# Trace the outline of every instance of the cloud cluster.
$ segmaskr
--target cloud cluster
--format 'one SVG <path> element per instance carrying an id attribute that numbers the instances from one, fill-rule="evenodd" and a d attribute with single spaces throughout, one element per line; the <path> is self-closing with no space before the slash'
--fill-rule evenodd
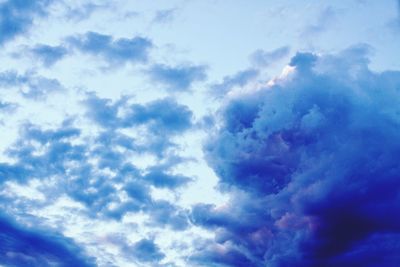
<path id="1" fill-rule="evenodd" d="M 318 56 L 310 53 L 299 53 L 292 58 L 286 77 L 274 80 L 273 86 L 231 99 L 221 111 L 222 125 L 211 141 L 205 147 L 208 161 L 220 178 L 221 189 L 232 191 L 232 200 L 222 207 L 200 204 L 193 207 L 191 218 L 195 224 L 214 230 L 216 234 L 215 239 L 206 243 L 192 256 L 192 260 L 202 265 L 243 266 L 396 266 L 400 260 L 400 218 L 397 214 L 400 209 L 399 201 L 400 171 L 398 164 L 400 152 L 400 72 L 392 71 L 377 73 L 368 68 L 367 48 L 359 45 L 335 55 Z"/>
<path id="2" fill-rule="evenodd" d="M 138 127 L 144 127 L 147 133 L 142 137 L 146 139 L 135 147 L 137 150 L 150 151 L 160 156 L 165 154 L 169 148 L 174 146 L 167 137 L 175 136 L 184 133 L 192 127 L 192 118 L 193 114 L 187 106 L 178 103 L 171 98 L 158 99 L 144 104 L 134 104 L 130 105 L 127 103 L 128 99 L 124 97 L 113 103 L 110 99 L 105 99 L 99 98 L 95 95 L 90 95 L 85 102 L 87 107 L 87 115 L 98 125 L 110 131 L 114 131 L 119 128 L 126 129 Z"/>
<path id="3" fill-rule="evenodd" d="M 147 216 L 143 223 L 149 227 L 177 231 L 186 230 L 189 226 L 187 211 L 177 205 L 166 200 L 153 197 L 152 191 L 156 189 L 172 192 L 188 184 L 193 179 L 182 174 L 173 172 L 174 168 L 186 160 L 177 156 L 178 145 L 170 139 L 192 128 L 192 112 L 186 107 L 169 98 L 157 100 L 142 104 L 134 103 L 126 96 L 113 102 L 112 100 L 100 98 L 93 93 L 88 95 L 86 100 L 82 103 L 87 109 L 86 118 L 97 127 L 96 133 L 85 135 L 85 129 L 73 119 L 67 119 L 58 127 L 46 128 L 28 123 L 21 126 L 19 139 L 4 153 L 13 161 L 0 163 L 1 202 L 5 213 L 12 213 L 12 210 L 26 211 L 48 206 L 57 201 L 62 195 L 85 207 L 79 211 L 89 218 L 121 222 L 126 214 L 142 213 Z M 142 241 L 131 246 L 127 240 L 115 244 L 122 253 L 128 246 L 132 250 L 129 257 L 144 262 L 161 260 L 165 255 L 149 238 Z M 22 201 L 5 192 L 8 184 L 28 185 L 33 179 L 40 183 L 39 191 L 47 197 L 43 200 Z M 138 167 L 133 159 L 145 154 L 156 159 L 145 167 Z M 86 266 L 82 264 L 70 264 L 60 256 L 60 260 L 54 259 L 60 266 Z M 14 234 L 10 227 L 0 229 L 0 235 L 10 236 Z M 144 132 L 141 141 L 131 135 L 139 130 Z M 6 261 L 8 250 L 0 250 L 0 260 Z M 27 254 L 34 255 L 38 253 L 30 249 Z M 43 263 L 32 266 L 48 266 Z"/>

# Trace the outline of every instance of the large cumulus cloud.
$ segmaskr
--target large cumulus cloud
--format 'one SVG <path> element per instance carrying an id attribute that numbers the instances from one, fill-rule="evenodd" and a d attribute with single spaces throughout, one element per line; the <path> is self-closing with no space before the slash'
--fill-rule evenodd
<path id="1" fill-rule="evenodd" d="M 200 248 L 192 258 L 196 262 L 207 265 L 240 266 L 397 266 L 400 261 L 400 215 L 400 169 L 398 164 L 400 157 L 400 71 L 373 72 L 368 67 L 367 47 L 357 46 L 335 55 L 318 56 L 310 53 L 298 53 L 292 59 L 287 69 L 289 74 L 283 78 L 277 79 L 264 88 L 229 100 L 221 112 L 221 127 L 205 148 L 208 161 L 219 176 L 221 188 L 233 191 L 232 200 L 224 206 L 198 205 L 192 209 L 192 222 L 217 231 L 215 239 Z"/>

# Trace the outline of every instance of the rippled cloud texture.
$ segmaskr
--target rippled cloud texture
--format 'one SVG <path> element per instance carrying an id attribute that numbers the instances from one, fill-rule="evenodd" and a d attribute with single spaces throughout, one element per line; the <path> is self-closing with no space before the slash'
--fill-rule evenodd
<path id="1" fill-rule="evenodd" d="M 0 0 L 0 157 L 0 266 L 14 266 L 187 267 L 386 266 L 400 266 L 400 102 L 399 39 L 394 26 L 398 18 L 398 1 L 361 1 L 308 3 L 288 1 L 179 1 L 102 1 Z"/>

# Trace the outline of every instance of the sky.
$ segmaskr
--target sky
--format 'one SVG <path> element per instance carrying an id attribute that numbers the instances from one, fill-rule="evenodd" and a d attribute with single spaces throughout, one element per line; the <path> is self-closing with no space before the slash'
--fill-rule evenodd
<path id="1" fill-rule="evenodd" d="M 400 265 L 400 68 L 400 0 L 347 0 L 321 1 L 311 0 L 157 0 L 151 1 L 127 0 L 0 0 L 0 267 L 19 266 L 192 267 L 383 266 L 394 267 Z"/>

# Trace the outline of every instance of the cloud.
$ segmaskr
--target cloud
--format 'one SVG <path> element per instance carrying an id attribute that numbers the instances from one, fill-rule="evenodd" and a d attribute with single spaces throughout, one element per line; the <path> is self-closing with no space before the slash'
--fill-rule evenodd
<path id="1" fill-rule="evenodd" d="M 157 11 L 153 19 L 153 23 L 166 23 L 171 22 L 176 14 L 177 10 L 178 9 L 175 8 L 171 9 L 166 9 Z"/>
<path id="2" fill-rule="evenodd" d="M 152 188 L 159 188 L 172 191 L 185 185 L 193 179 L 181 174 L 172 172 L 173 168 L 185 160 L 175 156 L 173 151 L 160 157 L 162 151 L 154 150 L 152 134 L 168 143 L 169 136 L 181 133 L 167 127 L 165 131 L 150 132 L 145 144 L 137 144 L 136 140 L 118 131 L 126 128 L 126 120 L 117 116 L 119 105 L 124 105 L 128 110 L 131 106 L 126 101 L 118 102 L 112 104 L 103 99 L 98 99 L 93 95 L 91 99 L 101 103 L 93 105 L 95 109 L 110 105 L 113 111 L 111 118 L 117 122 L 110 128 L 103 128 L 98 133 L 88 136 L 82 134 L 83 130 L 79 127 L 73 119 L 67 119 L 58 127 L 45 129 L 36 125 L 28 124 L 22 125 L 19 137 L 13 145 L 9 146 L 5 154 L 14 161 L 12 163 L 0 162 L 0 175 L 2 183 L 12 182 L 27 186 L 32 179 L 39 179 L 43 184 L 41 190 L 46 196 L 46 203 L 22 203 L 11 198 L 7 199 L 8 207 L 14 207 L 24 210 L 26 206 L 45 205 L 57 200 L 60 195 L 66 195 L 85 206 L 87 215 L 91 217 L 121 220 L 126 213 L 146 212 L 149 216 L 149 225 L 156 227 L 169 227 L 174 230 L 184 230 L 188 225 L 187 216 L 180 208 L 166 202 L 160 202 L 153 199 L 151 193 Z M 173 116 L 183 115 L 187 108 L 167 99 L 151 102 L 139 106 L 153 109 L 153 103 L 157 103 L 154 108 L 164 108 L 160 110 L 153 110 L 155 114 L 143 120 L 135 121 L 130 127 L 142 126 L 147 123 L 152 124 L 147 120 L 157 119 L 156 114 L 163 113 L 160 120 L 156 125 L 162 129 L 164 123 L 169 123 L 169 119 L 164 120 L 162 116 L 168 114 L 167 107 L 171 106 L 178 108 Z M 145 153 L 159 156 L 156 162 L 142 169 L 136 168 L 131 159 L 131 155 Z M 158 103 L 167 103 L 167 105 L 158 106 Z M 51 183 L 52 177 L 59 177 Z M 180 130 L 186 129 L 175 125 Z"/>
<path id="3" fill-rule="evenodd" d="M 192 124 L 191 120 L 193 115 L 187 106 L 179 104 L 171 98 L 166 98 L 162 99 L 149 102 L 143 105 L 139 104 L 134 104 L 129 107 L 129 112 L 123 120 L 123 123 L 127 126 L 147 124 L 152 132 L 167 133 L 180 133 L 190 128 Z"/>
<path id="4" fill-rule="evenodd" d="M 112 128 L 117 127 L 121 124 L 120 120 L 117 116 L 119 106 L 122 106 L 126 101 L 125 97 L 114 103 L 109 99 L 101 98 L 97 97 L 94 93 L 90 93 L 84 103 L 87 108 L 87 116 L 95 122 L 101 126 L 108 128 Z"/>
<path id="5" fill-rule="evenodd" d="M 34 0 L 30 1 L 16 0 L 6 0 L 0 2 L 0 46 L 11 40 L 15 38 L 15 37 L 28 31 L 32 24 L 35 17 L 38 16 L 44 16 L 46 13 L 46 9 L 48 5 L 53 1 L 49 0 Z"/>
<path id="6" fill-rule="evenodd" d="M 193 113 L 187 106 L 179 104 L 174 100 L 170 98 L 165 98 L 156 100 L 143 104 L 128 104 L 129 98 L 123 97 L 114 103 L 109 99 L 98 98 L 95 94 L 89 94 L 85 104 L 87 108 L 87 116 L 103 128 L 110 130 L 120 128 L 145 127 L 147 134 L 143 136 L 146 141 L 135 146 L 136 150 L 149 151 L 157 154 L 160 156 L 170 147 L 175 145 L 166 137 L 171 136 L 179 135 L 189 130 L 193 125 L 192 121 Z"/>
<path id="7" fill-rule="evenodd" d="M 255 69 L 251 68 L 245 70 L 237 72 L 237 73 L 231 76 L 226 76 L 224 77 L 222 82 L 220 83 L 215 84 L 211 86 L 211 94 L 212 94 L 217 97 L 222 97 L 226 95 L 233 87 L 237 86 L 241 87 L 245 86 L 248 82 L 254 79 L 259 76 L 259 71 Z"/>
<path id="8" fill-rule="evenodd" d="M 2 242 L 0 244 L 0 263 L 9 266 L 67 266 L 95 266 L 93 259 L 86 256 L 80 248 L 69 239 L 60 235 L 51 233 L 51 231 L 45 231 L 36 229 L 26 228 L 16 224 L 2 215 L 0 218 L 0 234 Z"/>
<path id="9" fill-rule="evenodd" d="M 307 37 L 314 36 L 320 34 L 328 29 L 328 28 L 336 18 L 337 16 L 338 10 L 334 9 L 332 6 L 328 6 L 321 11 L 318 17 L 316 22 L 313 24 L 308 25 L 301 34 L 302 37 Z"/>
<path id="10" fill-rule="evenodd" d="M 250 56 L 250 60 L 257 66 L 261 67 L 265 67 L 269 66 L 277 61 L 282 59 L 288 55 L 291 49 L 287 46 L 283 46 L 271 51 L 257 50 Z"/>
<path id="11" fill-rule="evenodd" d="M 204 81 L 206 78 L 206 67 L 202 65 L 188 65 L 170 66 L 162 64 L 157 64 L 152 67 L 148 72 L 149 75 L 153 82 L 156 82 L 164 85 L 166 90 L 173 92 L 180 92 L 189 90 L 194 82 Z"/>
<path id="12" fill-rule="evenodd" d="M 188 216 L 186 211 L 182 209 L 175 205 L 163 200 L 155 201 L 151 204 L 153 205 L 148 206 L 146 210 L 149 215 L 151 219 L 149 223 L 150 226 L 154 226 L 159 227 L 164 229 L 168 226 L 175 231 L 181 231 L 186 230 L 189 226 Z"/>
<path id="13" fill-rule="evenodd" d="M 151 169 L 144 177 L 144 179 L 154 185 L 155 187 L 160 188 L 168 188 L 173 189 L 186 184 L 191 180 L 190 178 L 183 175 L 179 175 L 169 174 L 167 173 L 163 170 L 157 167 L 158 168 L 151 168 Z"/>
<path id="14" fill-rule="evenodd" d="M 382 266 L 395 266 L 398 262 L 400 225 L 398 188 L 400 184 L 398 163 L 400 147 L 399 128 L 400 71 L 373 72 L 368 67 L 368 50 L 364 45 L 347 49 L 339 54 L 318 56 L 310 53 L 298 53 L 290 62 L 291 72 L 285 77 L 276 80 L 270 87 L 231 99 L 221 111 L 221 126 L 216 134 L 205 147 L 206 158 L 220 178 L 220 188 L 231 191 L 232 199 L 222 206 L 200 204 L 193 207 L 191 218 L 193 223 L 213 230 L 216 234 L 215 239 L 200 248 L 193 256 L 193 260 L 208 265 L 220 263 L 224 266 Z"/>
<path id="15" fill-rule="evenodd" d="M 142 37 L 122 38 L 115 39 L 111 36 L 94 32 L 86 32 L 88 33 L 67 38 L 67 43 L 73 48 L 83 53 L 86 53 L 93 56 L 97 56 L 103 59 L 108 63 L 115 66 L 124 64 L 129 62 L 134 63 L 143 63 L 147 61 L 149 51 L 152 46 L 152 42 L 148 39 Z"/>
<path id="16" fill-rule="evenodd" d="M 386 26 L 390 29 L 396 34 L 397 34 L 400 29 L 400 1 L 398 0 L 396 2 L 396 5 L 397 13 L 395 17 L 395 18 L 390 19 L 386 24 Z"/>
<path id="17" fill-rule="evenodd" d="M 63 87 L 57 79 L 46 78 L 46 77 L 39 75 L 34 72 L 27 72 L 23 74 L 20 74 L 15 71 L 7 71 L 3 72 L 0 72 L 0 87 L 6 88 L 10 88 L 17 87 L 22 96 L 32 99 L 37 100 L 41 100 L 50 94 L 54 92 L 59 92 L 63 90 Z"/>
<path id="18" fill-rule="evenodd" d="M 139 261 L 146 262 L 157 262 L 161 260 L 165 257 L 164 253 L 161 252 L 159 248 L 154 242 L 154 240 L 150 239 L 142 239 L 134 244 L 131 248 L 132 252 L 132 256 L 133 254 Z"/>
<path id="19" fill-rule="evenodd" d="M 18 106 L 17 104 L 8 102 L 0 101 L 0 111 L 3 112 L 10 113 L 16 110 Z"/>
<path id="20" fill-rule="evenodd" d="M 77 7 L 71 7 L 66 3 L 65 2 L 67 11 L 65 15 L 67 19 L 70 19 L 74 21 L 79 21 L 77 22 L 90 18 L 92 14 L 96 11 L 109 8 L 113 8 L 111 4 L 107 3 L 103 4 L 88 3 L 84 3 L 80 5 Z"/>
<path id="21" fill-rule="evenodd" d="M 35 57 L 39 59 L 46 67 L 49 67 L 56 63 L 56 62 L 60 60 L 67 55 L 68 51 L 65 47 L 61 46 L 51 46 L 43 44 L 38 44 L 31 49 L 30 48 L 30 53 Z"/>

